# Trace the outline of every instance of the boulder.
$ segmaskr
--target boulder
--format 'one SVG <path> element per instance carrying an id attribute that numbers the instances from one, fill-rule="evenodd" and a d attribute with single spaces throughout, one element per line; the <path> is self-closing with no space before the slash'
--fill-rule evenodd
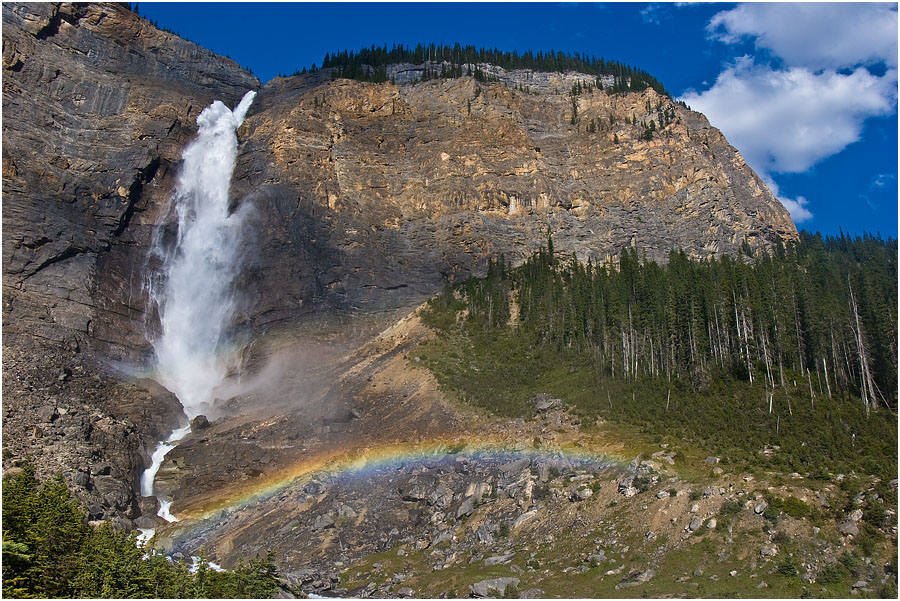
<path id="1" fill-rule="evenodd" d="M 196 432 L 210 427 L 210 423 L 208 419 L 205 415 L 199 415 L 191 420 L 190 425 L 192 432 Z"/>
<path id="2" fill-rule="evenodd" d="M 537 515 L 537 510 L 531 510 L 524 513 L 514 520 L 511 527 L 514 530 L 524 525 L 534 519 Z"/>
<path id="3" fill-rule="evenodd" d="M 50 423 L 57 419 L 58 415 L 57 410 L 55 406 L 46 406 L 41 408 L 37 412 L 37 416 L 40 422 Z"/>
<path id="4" fill-rule="evenodd" d="M 857 526 L 853 521 L 848 519 L 844 521 L 838 525 L 838 530 L 841 534 L 849 536 L 858 536 L 859 530 Z"/>
<path id="5" fill-rule="evenodd" d="M 506 564 L 510 563 L 515 556 L 515 553 L 510 553 L 508 554 L 500 555 L 488 557 L 488 558 L 484 560 L 484 565 L 487 566 Z"/>
<path id="6" fill-rule="evenodd" d="M 500 465 L 498 469 L 503 474 L 508 477 L 517 474 L 521 471 L 529 466 L 531 461 L 530 458 L 526 457 Z"/>
<path id="7" fill-rule="evenodd" d="M 764 500 L 762 500 L 754 506 L 754 512 L 757 514 L 763 514 L 768 507 L 768 503 Z"/>
<path id="8" fill-rule="evenodd" d="M 538 393 L 532 398 L 530 402 L 534 408 L 536 413 L 541 413 L 557 407 L 561 405 L 561 399 L 553 398 L 551 394 L 543 393 Z"/>
<path id="9" fill-rule="evenodd" d="M 466 516 L 471 515 L 474 510 L 474 505 L 475 501 L 474 497 L 470 496 L 461 502 L 456 511 L 456 518 L 458 519 L 465 515 Z"/>
<path id="10" fill-rule="evenodd" d="M 313 521 L 312 528 L 315 531 L 321 531 L 329 528 L 333 528 L 335 525 L 333 518 L 328 514 L 322 514 Z"/>
<path id="11" fill-rule="evenodd" d="M 497 578 L 482 580 L 469 586 L 473 596 L 482 598 L 489 597 L 500 597 L 505 595 L 507 588 L 511 585 L 518 587 L 520 581 L 518 578 L 506 577 Z"/>
<path id="12" fill-rule="evenodd" d="M 703 525 L 703 520 L 698 516 L 694 516 L 691 520 L 689 526 L 689 531 L 693 532 L 699 529 Z"/>

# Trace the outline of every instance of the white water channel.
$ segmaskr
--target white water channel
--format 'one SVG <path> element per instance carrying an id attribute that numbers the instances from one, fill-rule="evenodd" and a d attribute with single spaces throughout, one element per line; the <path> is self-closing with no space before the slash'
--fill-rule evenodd
<path id="1" fill-rule="evenodd" d="M 177 221 L 177 237 L 172 241 L 159 234 L 155 237 L 151 254 L 161 262 L 161 269 L 149 277 L 146 284 L 151 304 L 156 304 L 161 331 L 150 340 L 154 349 L 156 379 L 178 397 L 189 420 L 212 409 L 216 388 L 222 384 L 234 360 L 228 348 L 226 334 L 235 310 L 233 282 L 240 269 L 239 252 L 242 241 L 241 231 L 248 208 L 245 204 L 232 213 L 229 206 L 229 191 L 237 149 L 237 133 L 256 94 L 249 90 L 233 111 L 220 101 L 214 102 L 198 116 L 198 135 L 183 151 L 183 162 L 170 208 Z M 155 477 L 166 455 L 191 430 L 189 425 L 173 431 L 152 453 L 152 464 L 141 476 L 141 496 L 153 496 Z M 171 522 L 178 520 L 170 511 L 171 501 L 161 501 L 159 516 Z M 141 539 L 149 540 L 154 531 L 142 530 Z"/>

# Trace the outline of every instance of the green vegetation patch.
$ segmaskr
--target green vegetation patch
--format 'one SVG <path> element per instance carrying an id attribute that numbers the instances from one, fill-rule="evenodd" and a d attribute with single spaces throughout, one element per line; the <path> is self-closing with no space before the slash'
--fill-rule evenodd
<path id="1" fill-rule="evenodd" d="M 76 500 L 71 497 L 61 477 L 38 483 L 33 466 L 29 461 L 18 474 L 5 478 L 3 484 L 3 597 L 13 598 L 271 598 L 278 589 L 276 569 L 271 555 L 242 562 L 234 571 L 217 572 L 208 568 L 202 559 L 196 573 L 190 573 L 190 562 L 171 561 L 161 554 L 150 554 L 136 545 L 136 535 L 113 529 L 107 522 L 97 529 L 87 525 L 86 515 Z"/>
<path id="2" fill-rule="evenodd" d="M 804 234 L 798 244 L 738 260 L 728 257 L 698 261 L 674 251 L 664 267 L 640 258 L 636 249 L 623 249 L 617 265 L 595 265 L 559 260 L 549 244 L 518 268 L 508 268 L 503 259 L 489 263 L 487 276 L 449 286 L 422 311 L 423 321 L 438 333 L 437 338 L 421 346 L 418 353 L 443 387 L 464 401 L 507 417 L 531 415 L 530 399 L 540 391 L 563 399 L 588 424 L 599 417 L 656 438 L 673 437 L 688 440 L 718 454 L 729 468 L 808 473 L 814 477 L 853 471 L 894 478 L 897 470 L 896 244 L 878 239 L 828 239 Z M 796 517 L 809 512 L 801 501 L 788 499 L 784 512 Z"/>

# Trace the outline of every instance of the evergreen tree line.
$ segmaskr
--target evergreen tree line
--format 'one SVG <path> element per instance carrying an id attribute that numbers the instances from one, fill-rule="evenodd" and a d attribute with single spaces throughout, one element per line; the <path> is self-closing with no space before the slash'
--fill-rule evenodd
<path id="1" fill-rule="evenodd" d="M 477 48 L 471 45 L 437 45 L 433 43 L 428 45 L 419 44 L 415 47 L 393 44 L 389 50 L 387 45 L 364 48 L 356 52 L 345 50 L 326 54 L 322 62 L 322 68 L 334 68 L 340 77 L 370 81 L 386 81 L 386 65 L 401 63 L 422 64 L 428 62 L 447 62 L 450 66 L 434 72 L 426 71 L 424 78 L 473 76 L 480 81 L 490 81 L 490 76 L 482 71 L 478 65 L 483 62 L 507 69 L 528 69 L 541 72 L 559 72 L 574 71 L 599 76 L 612 75 L 616 82 L 607 92 L 622 93 L 653 88 L 659 93 L 668 96 L 662 84 L 645 71 L 616 61 L 610 61 L 585 54 L 571 54 L 560 51 L 539 52 L 535 54 L 530 50 L 520 54 L 516 51 L 507 52 L 496 49 Z"/>
<path id="2" fill-rule="evenodd" d="M 596 265 L 557 255 L 549 236 L 547 245 L 519 266 L 511 269 L 502 257 L 489 263 L 486 276 L 450 285 L 421 312 L 424 320 L 439 336 L 419 348 L 420 357 L 442 385 L 466 401 L 507 416 L 528 415 L 528 399 L 540 391 L 561 397 L 588 423 L 598 418 L 618 422 L 659 440 L 688 440 L 722 456 L 722 461 L 757 468 L 804 472 L 827 478 L 828 474 L 856 470 L 882 475 L 896 473 L 897 343 L 897 241 L 868 237 L 824 237 L 803 232 L 798 242 L 755 254 L 746 244 L 740 256 L 694 260 L 681 251 L 671 252 L 664 266 L 647 260 L 634 248 L 623 249 L 617 261 Z"/>
<path id="3" fill-rule="evenodd" d="M 617 264 L 597 265 L 554 257 L 551 237 L 541 250 L 516 269 L 507 269 L 503 261 L 491 262 L 486 279 L 469 279 L 462 287 L 471 321 L 484 328 L 508 328 L 510 298 L 518 304 L 517 327 L 536 344 L 590 353 L 606 375 L 624 378 L 656 377 L 701 379 L 716 368 L 748 381 L 764 380 L 770 390 L 786 387 L 786 371 L 807 381 L 815 396 L 857 396 L 868 410 L 897 408 L 897 241 L 869 237 L 825 238 L 803 232 L 800 241 L 745 260 L 722 255 L 719 259 L 692 260 L 682 251 L 672 251 L 665 266 L 641 258 L 635 248 L 623 248 Z"/>
<path id="4" fill-rule="evenodd" d="M 36 480 L 33 463 L 26 462 L 20 473 L 4 479 L 2 524 L 3 596 L 7 598 L 270 598 L 278 591 L 277 574 L 271 555 L 241 563 L 235 570 L 220 572 L 209 569 L 202 559 L 193 574 L 189 562 L 172 560 L 158 553 L 150 553 L 136 545 L 136 536 L 112 528 L 108 522 L 97 528 L 88 525 L 86 514 L 77 501 L 71 497 L 61 477 L 40 483 Z"/>

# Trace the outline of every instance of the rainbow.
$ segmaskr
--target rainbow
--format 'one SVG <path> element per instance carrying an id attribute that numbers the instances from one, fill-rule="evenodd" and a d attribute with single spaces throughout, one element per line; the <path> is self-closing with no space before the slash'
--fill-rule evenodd
<path id="1" fill-rule="evenodd" d="M 471 461 L 483 461 L 497 464 L 525 457 L 536 459 L 565 459 L 576 465 L 599 466 L 603 469 L 620 469 L 624 464 L 623 460 L 581 447 L 524 447 L 520 444 L 512 445 L 498 437 L 475 437 L 468 439 L 437 439 L 415 443 L 403 441 L 350 450 L 336 450 L 299 462 L 258 478 L 253 483 L 233 488 L 202 504 L 198 503 L 180 510 L 175 506 L 175 512 L 182 521 L 179 530 L 187 526 L 192 529 L 240 508 L 265 500 L 293 486 L 315 479 L 367 478 L 409 463 L 455 461 L 459 458 Z"/>

